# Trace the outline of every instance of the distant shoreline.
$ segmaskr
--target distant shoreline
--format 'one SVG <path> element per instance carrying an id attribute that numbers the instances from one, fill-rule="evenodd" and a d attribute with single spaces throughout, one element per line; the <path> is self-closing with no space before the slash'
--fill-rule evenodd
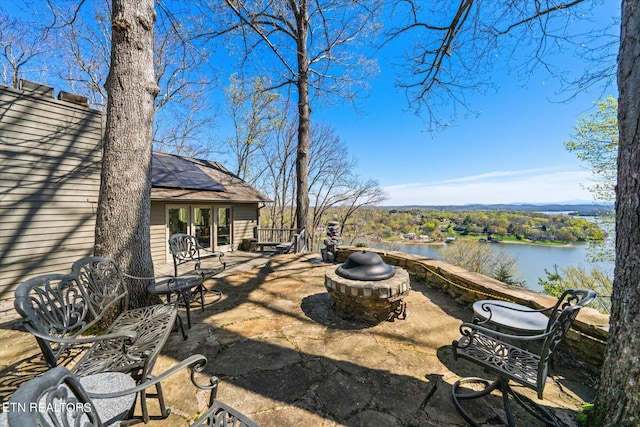
<path id="1" fill-rule="evenodd" d="M 490 211 L 527 212 L 562 213 L 568 213 L 575 214 L 579 216 L 598 216 L 613 210 L 613 204 L 580 201 L 575 203 L 540 203 L 486 204 L 445 205 L 399 205 L 380 206 L 379 208 L 388 210 L 393 209 L 399 210 L 418 209 L 423 209 L 458 212 L 461 211 Z"/>
<path id="2" fill-rule="evenodd" d="M 433 242 L 425 242 L 414 240 L 405 240 L 383 241 L 378 242 L 369 240 L 362 243 L 369 244 L 373 244 L 377 243 L 389 245 L 397 244 L 408 245 L 414 245 L 418 246 L 422 245 L 435 246 L 444 246 L 450 244 L 455 244 L 455 242 L 451 243 L 447 243 L 443 241 Z M 530 242 L 514 241 L 499 241 L 499 243 L 483 242 L 489 244 L 498 244 L 496 245 L 504 244 L 527 245 L 541 247 L 556 247 L 558 248 L 579 246 L 573 243 L 555 244 L 550 244 Z M 476 240 L 472 239 L 458 238 L 464 240 Z"/>

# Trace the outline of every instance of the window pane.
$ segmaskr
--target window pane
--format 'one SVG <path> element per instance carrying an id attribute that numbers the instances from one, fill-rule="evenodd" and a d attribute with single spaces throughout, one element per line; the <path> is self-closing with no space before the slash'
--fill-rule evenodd
<path id="1" fill-rule="evenodd" d="M 231 244 L 231 208 L 217 208 L 217 246 L 225 246 Z"/>
<path id="2" fill-rule="evenodd" d="M 198 242 L 202 247 L 207 248 L 211 248 L 211 208 L 194 208 L 194 220 L 195 236 Z"/>
<path id="3" fill-rule="evenodd" d="M 168 210 L 169 236 L 170 236 L 176 233 L 187 233 L 188 227 L 188 213 L 186 208 L 171 208 Z"/>

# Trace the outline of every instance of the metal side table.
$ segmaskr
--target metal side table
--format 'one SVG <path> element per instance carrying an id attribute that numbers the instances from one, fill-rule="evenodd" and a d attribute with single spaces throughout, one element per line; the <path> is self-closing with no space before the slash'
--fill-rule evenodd
<path id="1" fill-rule="evenodd" d="M 518 304 L 505 301 L 495 300 L 481 300 L 473 303 L 474 319 L 474 323 L 481 324 L 494 325 L 499 328 L 506 328 L 516 333 L 520 333 L 526 335 L 534 335 L 541 334 L 545 332 L 549 322 L 549 318 L 537 310 Z"/>
<path id="2" fill-rule="evenodd" d="M 178 303 L 182 302 L 185 306 L 187 315 L 188 328 L 191 329 L 190 309 L 192 290 L 193 289 L 203 284 L 203 280 L 202 276 L 193 274 L 176 277 L 170 277 L 153 283 L 147 287 L 147 292 L 152 295 L 166 295 L 168 303 L 170 301 L 172 293 L 176 295 L 178 299 Z"/>

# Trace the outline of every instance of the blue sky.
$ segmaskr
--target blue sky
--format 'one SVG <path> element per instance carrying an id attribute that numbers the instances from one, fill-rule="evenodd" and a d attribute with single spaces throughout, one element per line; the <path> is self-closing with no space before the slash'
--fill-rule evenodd
<path id="1" fill-rule="evenodd" d="M 382 61 L 379 76 L 372 81 L 369 96 L 358 102 L 363 115 L 350 106 L 315 109 L 313 119 L 329 122 L 348 146 L 350 154 L 358 159 L 358 172 L 362 177 L 375 179 L 387 191 L 389 198 L 384 205 L 460 205 L 476 203 L 536 203 L 592 201 L 594 196 L 583 187 L 592 181 L 588 166 L 580 163 L 574 155 L 564 149 L 564 142 L 569 139 L 575 123 L 582 114 L 589 113 L 596 99 L 609 95 L 617 97 L 617 89 L 598 86 L 568 102 L 562 102 L 567 96 L 558 93 L 559 86 L 544 73 L 535 73 L 523 87 L 523 82 L 505 70 L 496 70 L 494 82 L 499 89 L 469 96 L 470 107 L 481 114 L 460 117 L 447 129 L 434 134 L 429 133 L 423 120 L 408 110 L 404 92 L 393 87 L 394 71 L 389 63 Z M 597 15 L 605 19 L 619 15 L 619 2 L 605 1 Z M 571 56 L 555 58 L 570 67 L 585 67 Z"/>
<path id="2" fill-rule="evenodd" d="M 476 101 L 475 107 L 481 110 L 480 117 L 460 118 L 451 128 L 432 134 L 425 131 L 427 125 L 411 112 L 407 112 L 403 93 L 372 94 L 366 103 L 367 115 L 360 115 L 348 107 L 323 111 L 321 119 L 329 121 L 347 145 L 350 153 L 358 160 L 358 173 L 363 177 L 375 179 L 390 195 L 385 205 L 405 205 L 424 204 L 433 205 L 483 203 L 541 203 L 592 200 L 592 195 L 582 187 L 590 182 L 591 173 L 574 155 L 564 149 L 564 142 L 569 139 L 574 124 L 581 114 L 588 112 L 598 95 L 584 95 L 568 104 L 551 103 L 547 98 L 553 96 L 541 82 L 523 90 L 514 82 L 512 86 L 506 85 L 496 94 L 486 95 Z"/>
<path id="3" fill-rule="evenodd" d="M 368 96 L 358 101 L 358 112 L 351 105 L 313 106 L 312 120 L 327 122 L 347 145 L 350 156 L 357 158 L 357 173 L 363 178 L 376 180 L 389 196 L 384 205 L 459 205 L 481 203 L 541 203 L 591 201 L 593 196 L 583 187 L 590 184 L 591 174 L 587 166 L 580 163 L 575 156 L 564 149 L 564 142 L 569 139 L 574 125 L 581 115 L 590 112 L 595 101 L 607 95 L 617 96 L 616 88 L 595 87 L 569 102 L 561 102 L 567 96 L 558 94 L 559 85 L 542 72 L 533 74 L 525 84 L 506 68 L 495 70 L 492 76 L 497 90 L 468 94 L 468 105 L 480 114 L 460 115 L 450 128 L 429 134 L 426 122 L 409 110 L 404 92 L 393 87 L 398 70 L 390 64 L 401 62 L 400 47 L 391 45 L 378 58 L 380 71 L 371 81 Z M 620 2 L 616 0 L 603 0 L 593 15 L 607 21 L 613 16 L 619 16 Z M 569 56 L 555 58 L 556 62 L 570 69 L 583 69 L 586 65 Z M 221 116 L 218 139 L 224 139 L 225 120 Z M 22 0 L 9 0 L 5 6 L 16 8 Z M 221 87 L 217 96 L 223 96 Z"/>

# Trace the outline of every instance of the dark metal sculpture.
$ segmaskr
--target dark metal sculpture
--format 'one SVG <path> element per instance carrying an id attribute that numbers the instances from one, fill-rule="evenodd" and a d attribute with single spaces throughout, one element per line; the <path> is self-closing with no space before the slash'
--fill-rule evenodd
<path id="1" fill-rule="evenodd" d="M 325 247 L 321 249 L 322 258 L 324 262 L 331 263 L 335 262 L 336 256 L 337 247 L 341 242 L 341 237 L 340 226 L 338 222 L 334 221 L 330 221 L 327 225 L 327 236 L 324 240 Z"/>
<path id="2" fill-rule="evenodd" d="M 469 360 L 495 375 L 495 380 L 471 377 L 462 379 L 453 384 L 452 397 L 457 410 L 467 422 L 474 426 L 479 425 L 464 409 L 460 401 L 483 397 L 495 390 L 501 390 L 508 426 L 516 426 L 508 397 L 511 396 L 530 413 L 547 425 L 559 425 L 552 415 L 534 402 L 511 389 L 509 382 L 514 381 L 537 392 L 538 398 L 542 399 L 550 362 L 553 353 L 566 334 L 580 309 L 595 298 L 595 293 L 590 290 L 571 290 L 569 298 L 574 304 L 559 304 L 560 309 L 555 316 L 551 316 L 545 333 L 533 336 L 526 336 L 506 334 L 472 323 L 463 323 L 460 328 L 461 338 L 453 343 L 454 359 L 460 357 Z M 472 383 L 484 385 L 484 390 L 474 392 L 460 392 L 460 386 Z M 528 350 L 536 342 L 541 343 L 538 351 Z"/>

